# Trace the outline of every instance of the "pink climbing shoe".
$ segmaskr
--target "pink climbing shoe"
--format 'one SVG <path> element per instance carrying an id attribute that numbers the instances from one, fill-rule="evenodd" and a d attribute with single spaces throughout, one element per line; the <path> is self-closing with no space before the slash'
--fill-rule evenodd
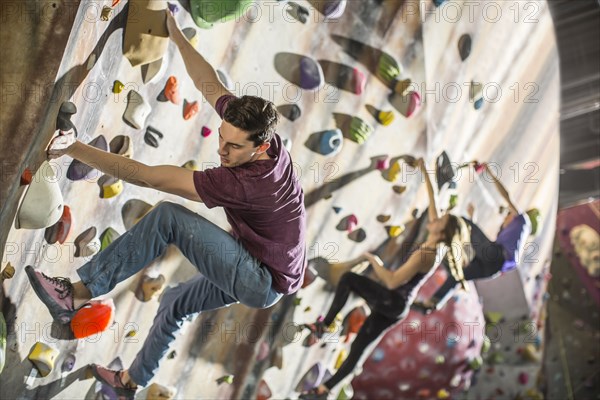
<path id="1" fill-rule="evenodd" d="M 133 399 L 138 386 L 131 387 L 123 383 L 121 379 L 123 371 L 119 371 L 113 370 L 100 366 L 96 364 L 90 364 L 91 371 L 95 378 L 104 384 L 109 386 L 115 391 L 117 395 L 122 396 L 128 399 Z"/>
<path id="2" fill-rule="evenodd" d="M 69 279 L 60 277 L 52 278 L 36 270 L 31 266 L 26 266 L 25 271 L 32 286 L 37 296 L 46 306 L 54 319 L 62 324 L 68 324 L 71 320 L 77 310 L 74 307 L 73 287 Z"/>

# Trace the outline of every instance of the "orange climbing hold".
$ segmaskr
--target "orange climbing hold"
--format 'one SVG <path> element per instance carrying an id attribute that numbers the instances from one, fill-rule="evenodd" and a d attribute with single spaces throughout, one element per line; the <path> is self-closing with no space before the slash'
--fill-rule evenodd
<path id="1" fill-rule="evenodd" d="M 184 115 L 183 113 L 184 120 L 188 120 L 198 113 L 199 109 L 199 105 L 197 101 L 191 102 L 193 103 L 187 103 L 189 102 L 185 101 L 184 108 Z"/>
<path id="2" fill-rule="evenodd" d="M 77 311 L 77 312 L 71 321 L 71 328 L 75 338 L 79 339 L 93 335 L 104 331 L 112 322 L 114 311 L 114 304 L 111 299 L 100 301 L 92 301 L 88 304 Z"/>
<path id="3" fill-rule="evenodd" d="M 120 0 L 113 0 L 112 3 L 112 7 L 115 7 L 118 3 L 119 5 Z"/>
<path id="4" fill-rule="evenodd" d="M 180 104 L 181 100 L 179 93 L 179 88 L 177 78 L 174 76 L 170 76 L 167 81 L 165 86 L 164 93 L 165 97 L 170 101 L 175 104 Z"/>
<path id="5" fill-rule="evenodd" d="M 25 169 L 22 174 L 20 180 L 20 185 L 22 186 L 30 184 L 32 180 L 33 176 L 31 171 L 29 168 L 25 168 Z"/>

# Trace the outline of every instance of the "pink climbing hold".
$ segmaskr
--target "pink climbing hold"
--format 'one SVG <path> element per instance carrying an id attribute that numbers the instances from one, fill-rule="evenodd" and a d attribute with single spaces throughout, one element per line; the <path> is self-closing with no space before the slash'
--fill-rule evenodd
<path id="1" fill-rule="evenodd" d="M 211 129 L 203 125 L 201 133 L 202 137 L 209 137 L 207 136 L 211 135 L 212 131 Z"/>
<path id="2" fill-rule="evenodd" d="M 390 159 L 387 157 L 380 159 L 377 160 L 376 165 L 376 169 L 381 171 L 382 170 L 387 170 L 390 166 Z"/>
<path id="3" fill-rule="evenodd" d="M 406 112 L 406 116 L 407 118 L 411 116 L 419 107 L 421 103 L 421 99 L 419 94 L 417 92 L 413 91 L 408 94 L 409 100 L 408 98 L 409 103 Z"/>
<path id="4" fill-rule="evenodd" d="M 346 229 L 348 232 L 352 232 L 356 228 L 358 224 L 358 220 L 356 216 L 353 214 L 351 214 L 351 215 L 347 217 L 346 228 Z"/>
<path id="5" fill-rule="evenodd" d="M 529 379 L 529 375 L 527 373 L 523 372 L 521 372 L 518 377 L 518 380 L 520 384 L 525 385 L 527 384 Z"/>
<path id="6" fill-rule="evenodd" d="M 357 68 L 353 69 L 354 92 L 354 93 L 358 95 L 362 94 L 365 88 L 366 84 L 366 78 L 364 73 Z"/>

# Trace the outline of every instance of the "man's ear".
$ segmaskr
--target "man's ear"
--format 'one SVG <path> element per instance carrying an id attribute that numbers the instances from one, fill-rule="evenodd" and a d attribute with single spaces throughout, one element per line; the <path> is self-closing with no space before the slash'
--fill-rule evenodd
<path id="1" fill-rule="evenodd" d="M 267 151 L 270 147 L 270 143 L 269 142 L 265 142 L 267 143 L 264 143 L 259 146 L 258 147 L 257 153 L 261 154 Z"/>

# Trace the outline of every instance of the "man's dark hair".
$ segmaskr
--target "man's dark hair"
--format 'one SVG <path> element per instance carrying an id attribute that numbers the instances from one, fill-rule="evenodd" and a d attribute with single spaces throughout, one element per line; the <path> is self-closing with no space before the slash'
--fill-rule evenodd
<path id="1" fill-rule="evenodd" d="M 246 95 L 239 98 L 232 99 L 228 104 L 223 117 L 225 121 L 242 130 L 248 132 L 249 135 L 248 140 L 252 141 L 256 147 L 264 143 L 270 142 L 273 137 L 276 126 L 279 120 L 279 115 L 273 103 L 259 97 Z"/>

